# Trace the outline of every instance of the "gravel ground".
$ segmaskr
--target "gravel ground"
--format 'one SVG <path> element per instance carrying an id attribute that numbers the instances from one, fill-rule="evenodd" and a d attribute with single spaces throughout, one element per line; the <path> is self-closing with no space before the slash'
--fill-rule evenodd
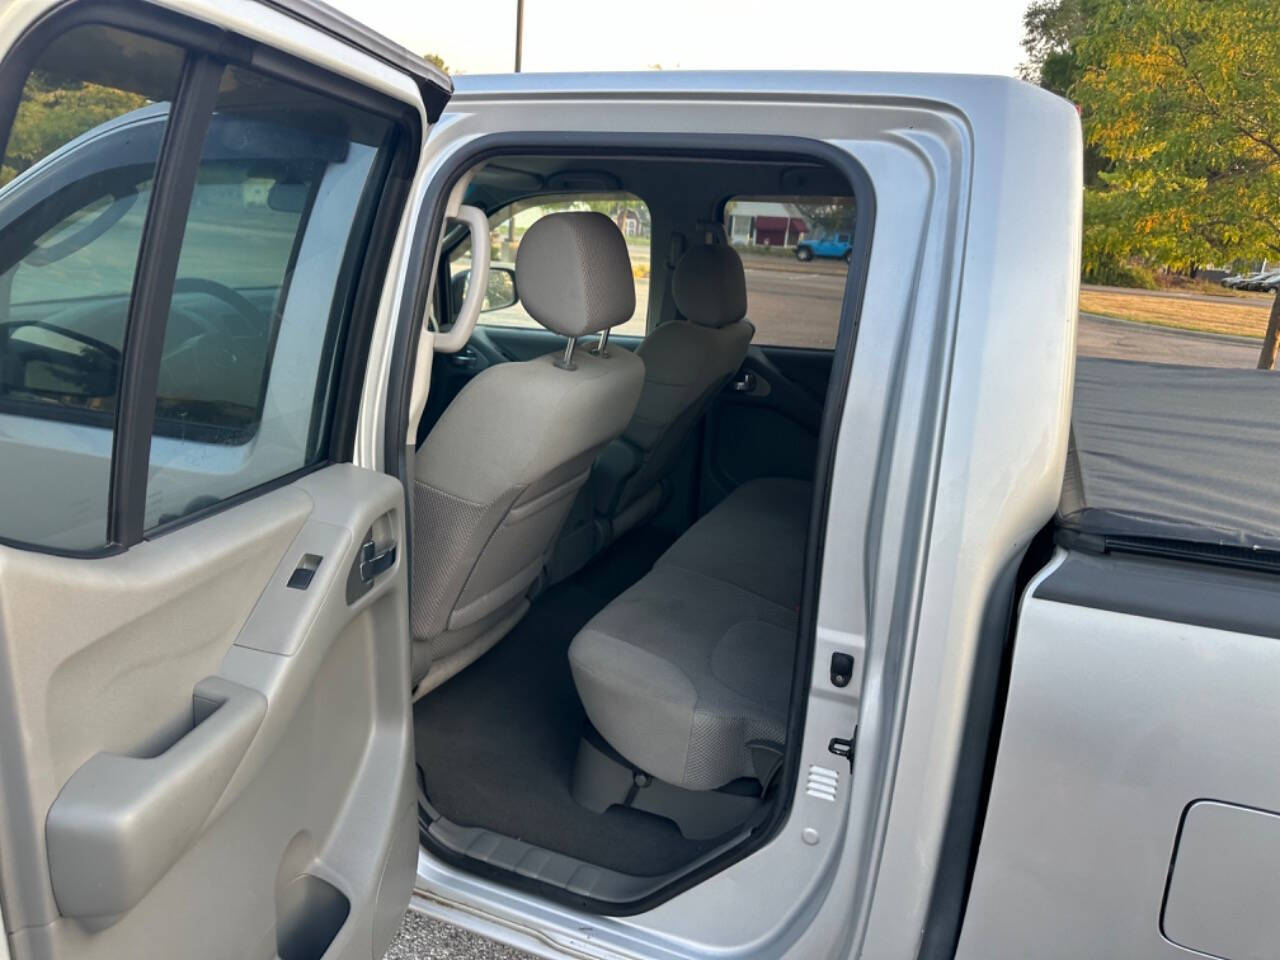
<path id="1" fill-rule="evenodd" d="M 385 960 L 436 960 L 440 958 L 469 958 L 473 960 L 535 960 L 530 955 L 433 919 L 410 908 L 398 935 L 385 956 Z"/>

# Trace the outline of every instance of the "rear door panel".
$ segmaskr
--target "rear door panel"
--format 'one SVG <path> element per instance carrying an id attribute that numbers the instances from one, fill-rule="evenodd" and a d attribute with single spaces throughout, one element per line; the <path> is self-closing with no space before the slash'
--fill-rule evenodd
<path id="1" fill-rule="evenodd" d="M 702 450 L 701 510 L 706 511 L 743 482 L 762 477 L 786 477 L 813 480 L 822 414 L 834 353 L 828 350 L 811 350 L 766 346 L 752 346 L 738 374 L 711 403 L 705 421 L 705 440 Z"/>
<path id="2" fill-rule="evenodd" d="M 382 955 L 410 894 L 416 848 L 416 820 L 409 762 L 406 577 L 399 561 L 350 603 L 347 580 L 370 528 L 382 543 L 403 542 L 402 490 L 397 480 L 340 464 L 114 557 L 92 560 L 53 557 L 0 547 L 3 673 L 12 696 L 4 698 L 5 805 L 3 809 L 5 908 L 18 956 L 137 957 L 139 945 L 169 956 L 273 956 L 296 930 L 342 926 L 332 957 Z M 262 702 L 248 736 L 231 743 L 223 732 L 192 746 L 231 703 L 204 717 L 198 692 L 238 690 Z M 84 772 L 110 755 L 153 770 L 137 781 L 147 788 L 130 797 L 122 780 L 83 780 Z M 322 557 L 306 590 L 287 586 L 304 553 Z M 112 844 L 111 830 L 123 831 L 125 856 L 115 873 L 97 857 Z"/>

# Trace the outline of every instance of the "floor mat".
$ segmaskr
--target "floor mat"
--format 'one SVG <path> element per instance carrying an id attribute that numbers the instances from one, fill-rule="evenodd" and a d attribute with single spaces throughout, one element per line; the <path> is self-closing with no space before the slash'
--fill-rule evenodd
<path id="1" fill-rule="evenodd" d="M 611 869 L 647 876 L 669 873 L 713 847 L 718 841 L 687 841 L 669 821 L 638 812 L 616 808 L 597 815 L 577 805 L 568 789 L 585 716 L 572 681 L 567 658 L 568 643 L 593 615 L 648 571 L 672 540 L 658 531 L 642 528 L 625 536 L 582 572 L 541 595 L 523 621 L 492 650 L 415 705 L 416 752 L 431 803 L 450 820 L 461 825 L 483 827 Z"/>

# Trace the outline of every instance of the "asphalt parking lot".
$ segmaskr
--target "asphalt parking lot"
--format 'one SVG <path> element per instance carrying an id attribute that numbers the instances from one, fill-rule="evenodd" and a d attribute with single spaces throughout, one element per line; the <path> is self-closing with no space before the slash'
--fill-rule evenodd
<path id="1" fill-rule="evenodd" d="M 1249 339 L 1180 331 L 1155 326 L 1081 313 L 1077 336 L 1078 355 L 1162 363 L 1231 368 L 1254 368 L 1258 358 L 1261 342 Z"/>

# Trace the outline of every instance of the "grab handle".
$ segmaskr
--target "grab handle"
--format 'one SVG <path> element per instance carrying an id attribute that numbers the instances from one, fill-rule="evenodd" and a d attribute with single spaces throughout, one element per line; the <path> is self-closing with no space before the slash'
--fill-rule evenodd
<path id="1" fill-rule="evenodd" d="M 160 755 L 144 759 L 103 752 L 93 756 L 70 777 L 51 806 L 46 821 L 46 837 L 53 890 L 60 912 L 67 917 L 108 919 L 117 917 L 136 905 L 200 835 L 209 815 L 236 770 L 266 713 L 267 701 L 261 693 L 217 676 L 200 681 L 193 693 L 193 727 Z"/>

